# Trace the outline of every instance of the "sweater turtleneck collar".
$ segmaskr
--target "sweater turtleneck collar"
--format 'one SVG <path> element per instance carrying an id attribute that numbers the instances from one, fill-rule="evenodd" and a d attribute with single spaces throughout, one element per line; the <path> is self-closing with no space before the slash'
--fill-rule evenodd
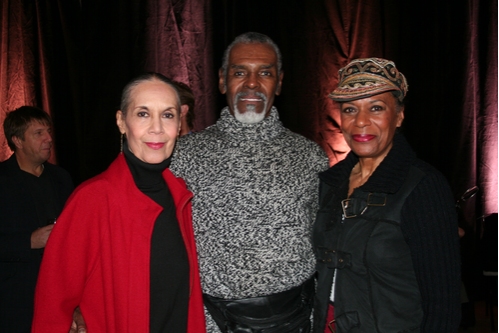
<path id="1" fill-rule="evenodd" d="M 171 160 L 171 156 L 162 162 L 155 164 L 147 163 L 141 160 L 134 155 L 129 149 L 127 142 L 124 142 L 123 147 L 123 152 L 127 163 L 129 167 L 137 187 L 141 190 L 155 189 L 159 189 L 163 187 L 165 183 L 163 178 L 162 173 L 165 169 L 169 167 Z"/>
<path id="2" fill-rule="evenodd" d="M 240 140 L 270 140 L 277 136 L 284 128 L 279 118 L 277 109 L 273 106 L 269 115 L 260 122 L 252 124 L 243 123 L 237 120 L 234 116 L 230 114 L 228 107 L 225 107 L 222 111 L 219 119 L 216 124 L 219 130 L 232 137 L 234 137 Z"/>

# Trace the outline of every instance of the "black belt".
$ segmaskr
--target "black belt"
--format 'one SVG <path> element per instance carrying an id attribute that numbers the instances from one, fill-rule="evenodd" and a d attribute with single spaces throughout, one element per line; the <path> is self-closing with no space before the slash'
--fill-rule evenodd
<path id="1" fill-rule="evenodd" d="M 203 293 L 204 304 L 223 333 L 306 333 L 310 332 L 310 318 L 315 290 L 314 279 L 312 278 L 301 285 L 286 291 L 264 296 L 241 299 L 227 299 L 217 298 Z"/>

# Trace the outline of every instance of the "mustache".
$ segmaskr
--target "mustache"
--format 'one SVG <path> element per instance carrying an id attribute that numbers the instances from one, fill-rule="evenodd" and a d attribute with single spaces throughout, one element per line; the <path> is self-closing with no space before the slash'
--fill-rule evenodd
<path id="1" fill-rule="evenodd" d="M 249 95 L 254 95 L 258 97 L 262 98 L 263 102 L 267 102 L 267 99 L 265 95 L 261 92 L 250 93 L 248 92 L 240 92 L 236 94 L 235 99 L 237 101 L 240 99 L 245 97 Z"/>

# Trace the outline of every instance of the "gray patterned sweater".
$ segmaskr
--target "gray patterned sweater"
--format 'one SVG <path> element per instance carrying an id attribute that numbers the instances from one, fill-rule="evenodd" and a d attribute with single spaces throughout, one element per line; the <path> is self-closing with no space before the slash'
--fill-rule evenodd
<path id="1" fill-rule="evenodd" d="M 327 156 L 317 144 L 285 128 L 279 120 L 277 109 L 273 107 L 269 116 L 259 123 L 247 124 L 237 121 L 229 112 L 228 108 L 223 109 L 219 121 L 203 131 L 185 136 L 178 141 L 170 168 L 173 173 L 185 179 L 188 187 L 194 194 L 193 205 L 193 219 L 200 269 L 203 292 L 219 298 L 243 298 L 266 295 L 286 290 L 301 284 L 315 272 L 315 262 L 311 242 L 311 229 L 318 207 L 318 173 L 328 168 Z M 209 315 L 207 321 L 208 332 L 219 332 Z"/>

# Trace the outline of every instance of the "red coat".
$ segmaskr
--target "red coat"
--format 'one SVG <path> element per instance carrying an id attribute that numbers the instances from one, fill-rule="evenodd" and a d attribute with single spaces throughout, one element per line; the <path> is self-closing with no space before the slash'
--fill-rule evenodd
<path id="1" fill-rule="evenodd" d="M 110 333 L 115 332 L 148 333 L 150 324 L 150 258 L 151 238 L 154 224 L 162 208 L 137 188 L 123 155 L 121 153 L 105 172 L 85 182 L 76 189 L 69 199 L 53 230 L 46 247 L 36 288 L 34 316 L 32 332 L 67 333 L 71 324 L 74 307 L 79 305 L 87 325 L 88 332 L 95 333 L 103 332 Z M 187 333 L 206 332 L 197 258 L 192 225 L 191 210 L 192 193 L 186 189 L 185 182 L 166 169 L 163 176 L 172 194 L 180 227 L 190 263 L 190 295 Z"/>

